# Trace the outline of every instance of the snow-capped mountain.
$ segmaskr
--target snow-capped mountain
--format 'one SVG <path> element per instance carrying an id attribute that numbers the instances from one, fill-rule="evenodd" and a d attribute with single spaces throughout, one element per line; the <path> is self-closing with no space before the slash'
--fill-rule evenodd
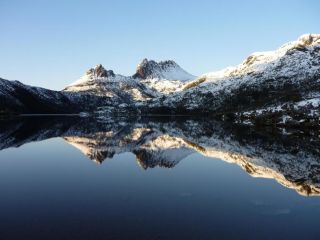
<path id="1" fill-rule="evenodd" d="M 90 69 L 78 80 L 65 88 L 63 91 L 68 92 L 86 93 L 99 96 L 111 98 L 114 102 L 119 104 L 124 103 L 132 103 L 136 101 L 141 101 L 149 99 L 155 97 L 154 92 L 147 88 L 136 79 L 122 75 L 116 74 L 111 70 L 107 70 L 100 64 L 95 67 Z"/>
<path id="2" fill-rule="evenodd" d="M 90 81 L 101 80 L 105 80 L 110 78 L 114 78 L 115 76 L 114 72 L 111 70 L 107 70 L 100 64 L 93 68 L 89 69 L 85 74 L 85 75 L 75 82 L 69 85 L 70 86 L 80 85 Z"/>
<path id="3" fill-rule="evenodd" d="M 196 79 L 196 77 L 190 74 L 180 67 L 178 64 L 171 60 L 156 62 L 152 60 L 143 59 L 141 63 L 137 67 L 136 72 L 133 76 L 133 78 L 138 79 L 147 87 L 159 93 L 166 94 L 177 92 L 182 90 L 185 83 L 192 80 Z"/>
<path id="4" fill-rule="evenodd" d="M 302 127 L 319 127 L 320 77 L 320 34 L 307 34 L 302 36 L 297 40 L 286 44 L 274 51 L 254 53 L 237 66 L 227 68 L 217 72 L 209 73 L 196 77 L 183 70 L 178 64 L 171 60 L 157 62 L 145 59 L 138 65 L 136 73 L 131 76 L 124 76 L 105 69 L 101 64 L 88 70 L 80 79 L 66 87 L 63 91 L 52 91 L 40 88 L 30 87 L 16 82 L 12 82 L 1 79 L 0 92 L 1 101 L 0 110 L 13 110 L 17 112 L 39 113 L 44 112 L 78 112 L 82 111 L 95 112 L 102 116 L 114 113 L 126 115 L 131 112 L 136 115 L 157 114 L 166 114 L 211 115 L 219 119 L 228 119 L 238 123 Z"/>
<path id="5" fill-rule="evenodd" d="M 186 81 L 195 79 L 196 77 L 190 74 L 181 68 L 178 64 L 171 60 L 157 62 L 152 60 L 144 59 L 138 64 L 136 71 L 136 72 L 133 76 L 134 78 L 145 79 L 173 80 Z"/>
<path id="6" fill-rule="evenodd" d="M 107 70 L 100 64 L 95 67 L 90 69 L 78 80 L 66 87 L 63 91 L 72 92 L 83 92 L 110 97 L 117 99 L 125 103 L 131 103 L 135 101 L 145 101 L 160 96 L 164 93 L 171 93 L 180 90 L 186 81 L 195 79 L 196 77 L 188 73 L 172 60 L 157 62 L 150 60 L 144 59 L 137 67 L 136 73 L 132 76 L 124 76 L 119 74 L 115 74 L 112 70 Z"/>

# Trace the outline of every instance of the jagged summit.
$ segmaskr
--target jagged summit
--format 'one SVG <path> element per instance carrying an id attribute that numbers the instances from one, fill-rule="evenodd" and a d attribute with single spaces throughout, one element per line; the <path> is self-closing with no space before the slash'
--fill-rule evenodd
<path id="1" fill-rule="evenodd" d="M 115 77 L 115 75 L 113 71 L 111 70 L 106 70 L 103 66 L 102 64 L 98 64 L 93 68 L 91 68 L 78 80 L 69 85 L 70 86 L 82 84 L 89 81 L 97 80 L 101 80 L 106 79 L 111 77 Z"/>
<path id="2" fill-rule="evenodd" d="M 153 60 L 149 60 L 145 58 L 139 63 L 137 67 L 136 72 L 133 76 L 134 78 L 147 79 L 157 79 L 176 80 L 180 80 L 184 81 L 194 79 L 195 77 L 184 70 L 175 62 L 171 60 L 169 60 L 157 62 Z"/>
<path id="3" fill-rule="evenodd" d="M 298 40 L 294 41 L 288 43 L 283 45 L 281 48 L 301 48 L 315 45 L 320 44 L 320 34 L 316 34 L 308 33 L 309 34 L 304 34 L 299 37 Z"/>
<path id="4" fill-rule="evenodd" d="M 192 80 L 196 78 L 196 77 L 190 74 L 181 68 L 178 64 L 171 60 L 157 62 L 153 60 L 149 60 L 145 58 L 139 63 L 137 67 L 136 72 L 133 76 L 125 76 L 116 74 L 111 70 L 106 70 L 100 63 L 93 68 L 91 68 L 78 80 L 67 86 L 69 87 L 84 84 L 87 82 L 97 80 L 99 81 L 112 79 L 121 81 L 122 80 L 131 80 L 140 79 L 144 80 L 146 79 L 169 80 L 174 80 L 183 81 Z"/>
<path id="5" fill-rule="evenodd" d="M 111 70 L 107 70 L 100 64 L 88 70 L 80 79 L 69 85 L 63 91 L 72 92 L 90 92 L 90 94 L 97 94 L 101 96 L 109 96 L 107 97 L 123 96 L 119 98 L 126 99 L 145 100 L 162 94 L 166 94 L 180 90 L 183 85 L 186 81 L 195 79 L 196 77 L 188 73 L 179 66 L 178 64 L 171 60 L 157 62 L 152 60 L 144 59 L 138 65 L 136 73 L 132 76 L 127 76 L 116 74 Z"/>
<path id="6" fill-rule="evenodd" d="M 111 70 L 107 70 L 101 65 L 103 64 L 99 64 L 97 65 L 93 68 L 89 69 L 86 73 L 86 75 L 90 75 L 93 78 L 99 78 L 114 77 L 115 75 L 113 71 Z"/>
<path id="7" fill-rule="evenodd" d="M 179 66 L 174 61 L 170 60 L 163 61 L 157 62 L 153 60 L 149 60 L 146 58 L 144 58 L 138 65 L 134 77 L 139 77 L 143 79 L 145 79 L 152 75 L 152 73 L 153 75 L 155 70 L 164 71 L 168 69 L 169 68 L 178 68 Z"/>

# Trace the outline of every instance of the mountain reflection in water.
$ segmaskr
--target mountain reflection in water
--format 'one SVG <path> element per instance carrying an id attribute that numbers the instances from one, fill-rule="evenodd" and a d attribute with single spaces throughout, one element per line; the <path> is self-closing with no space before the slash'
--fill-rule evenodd
<path id="1" fill-rule="evenodd" d="M 68 143 L 77 148 L 90 159 L 100 164 L 107 159 L 111 159 L 117 154 L 128 152 L 135 154 L 137 162 L 144 169 L 158 167 L 172 168 L 189 155 L 196 152 L 208 157 L 217 158 L 227 162 L 236 164 L 253 177 L 272 178 L 285 187 L 296 190 L 299 194 L 307 196 L 320 195 L 320 159 L 319 140 L 317 133 L 294 131 L 290 132 L 284 131 L 276 132 L 272 129 L 254 129 L 247 126 L 230 125 L 208 119 L 173 119 L 167 120 L 163 118 L 141 119 L 137 121 L 122 119 L 118 119 L 103 121 L 96 120 L 89 118 L 67 117 L 26 117 L 13 120 L 0 121 L 0 150 L 12 147 L 17 147 L 30 142 L 43 140 L 55 137 L 61 137 Z"/>

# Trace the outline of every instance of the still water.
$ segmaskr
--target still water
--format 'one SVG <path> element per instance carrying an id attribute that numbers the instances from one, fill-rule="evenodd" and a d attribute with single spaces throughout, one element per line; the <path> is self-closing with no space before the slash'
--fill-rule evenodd
<path id="1" fill-rule="evenodd" d="M 0 239 L 320 239 L 320 168 L 319 139 L 317 133 L 285 130 L 252 129 L 248 127 L 231 126 L 207 120 L 146 119 L 137 121 L 129 121 L 121 119 L 103 121 L 70 117 L 29 118 L 0 121 L 0 210 Z"/>

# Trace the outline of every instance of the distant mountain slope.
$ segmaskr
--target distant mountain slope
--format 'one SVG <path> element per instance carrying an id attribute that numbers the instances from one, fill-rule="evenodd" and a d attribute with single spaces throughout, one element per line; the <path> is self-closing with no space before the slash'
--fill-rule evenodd
<path id="1" fill-rule="evenodd" d="M 280 123 L 285 115 L 289 115 L 289 117 L 298 121 L 303 120 L 294 116 L 300 115 L 304 118 L 308 118 L 308 121 L 316 121 L 311 124 L 318 124 L 317 119 L 319 112 L 318 104 L 309 104 L 304 106 L 301 102 L 311 100 L 318 103 L 320 95 L 320 35 L 316 34 L 309 34 L 301 36 L 297 41 L 288 43 L 277 50 L 272 52 L 255 53 L 250 56 L 240 65 L 217 72 L 205 74 L 195 80 L 188 83 L 183 87 L 186 90 L 168 95 L 165 99 L 154 99 L 147 104 L 147 112 L 154 108 L 154 112 L 183 113 L 195 114 L 200 112 L 205 113 L 227 115 L 240 119 L 246 119 L 247 114 L 241 114 L 251 110 L 250 119 L 254 121 L 261 117 L 269 118 L 274 112 L 263 111 L 270 107 L 276 108 L 285 105 L 281 111 L 277 111 L 277 118 L 272 120 L 272 123 Z M 252 112 L 261 108 L 261 114 Z M 295 108 L 296 104 L 300 108 Z"/>
<path id="2" fill-rule="evenodd" d="M 42 88 L 37 87 L 33 87 L 25 85 L 17 81 L 10 81 L 0 78 L 0 110 L 7 111 L 27 113 L 61 113 L 78 112 L 79 108 L 71 102 L 69 98 L 62 93 L 58 91 L 54 91 Z"/>
<path id="3" fill-rule="evenodd" d="M 111 105 L 112 101 L 108 98 L 103 98 L 99 96 L 89 94 L 73 93 L 68 93 L 59 91 L 55 91 L 47 89 L 25 85 L 17 81 L 11 81 L 0 78 L 0 112 L 25 113 L 41 114 L 48 113 L 78 113 L 82 111 L 93 111 L 100 105 Z"/>

